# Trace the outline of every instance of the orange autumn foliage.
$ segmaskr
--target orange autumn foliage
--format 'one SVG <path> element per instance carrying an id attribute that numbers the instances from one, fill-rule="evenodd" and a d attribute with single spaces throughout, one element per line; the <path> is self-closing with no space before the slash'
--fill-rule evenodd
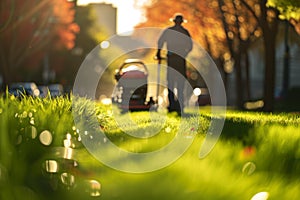
<path id="1" fill-rule="evenodd" d="M 145 16 L 147 20 L 135 27 L 137 28 L 148 27 L 160 27 L 160 28 L 169 26 L 173 24 L 173 22 L 169 20 L 171 19 L 175 13 L 182 13 L 187 22 L 182 25 L 187 28 L 191 34 L 192 38 L 204 48 L 210 51 L 211 54 L 215 57 L 217 57 L 224 53 L 225 48 L 222 44 L 225 39 L 225 33 L 222 26 L 221 22 L 219 19 L 220 15 L 216 11 L 218 5 L 216 0 L 204 0 L 200 1 L 194 0 L 153 0 L 144 7 L 145 11 Z"/>
<path id="2" fill-rule="evenodd" d="M 40 68 L 42 60 L 47 52 L 53 51 L 64 48 L 71 49 L 74 45 L 76 33 L 79 31 L 79 27 L 74 21 L 75 14 L 74 7 L 74 3 L 64 0 L 45 0 L 41 1 L 29 0 L 24 1 L 22 0 L 1 0 L 0 5 L 0 72 L 6 84 L 16 79 L 13 76 L 21 70 Z"/>

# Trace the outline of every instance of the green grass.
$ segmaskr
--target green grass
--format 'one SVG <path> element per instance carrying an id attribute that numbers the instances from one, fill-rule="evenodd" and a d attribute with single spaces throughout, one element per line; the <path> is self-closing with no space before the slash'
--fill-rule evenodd
<path id="1" fill-rule="evenodd" d="M 186 199 L 192 200 L 207 199 L 226 199 L 233 200 L 250 199 L 259 192 L 268 192 L 270 199 L 300 199 L 300 122 L 299 114 L 289 113 L 270 114 L 250 112 L 227 111 L 224 128 L 219 140 L 210 154 L 203 159 L 199 159 L 198 155 L 210 122 L 210 109 L 203 108 L 199 118 L 188 118 L 181 119 L 173 114 L 165 117 L 159 113 L 138 112 L 125 114 L 116 119 L 112 113 L 110 107 L 101 105 L 82 99 L 78 100 L 73 106 L 71 100 L 63 97 L 54 99 L 39 99 L 25 98 L 21 101 L 12 97 L 0 98 L 0 199 L 101 199 L 105 200 L 118 199 L 144 199 L 148 200 L 167 199 L 179 200 Z M 150 152 L 162 148 L 174 138 L 181 122 L 187 124 L 195 120 L 199 121 L 200 127 L 191 134 L 196 137 L 191 146 L 178 160 L 162 169 L 148 173 L 134 174 L 117 171 L 106 166 L 93 157 L 80 142 L 80 134 L 84 133 L 84 127 L 79 124 L 75 125 L 72 111 L 76 112 L 75 120 L 86 120 L 83 122 L 96 130 L 102 129 L 110 140 L 116 145 L 126 150 L 139 153 Z M 70 137 L 72 152 L 72 160 L 76 160 L 76 166 L 64 159 L 64 140 Z M 45 170 L 45 164 L 47 160 L 57 160 L 59 167 L 58 173 L 50 173 Z M 92 197 L 93 191 L 87 180 L 97 180 L 101 185 L 100 196 Z M 159 129 L 158 134 L 149 138 L 139 139 L 127 134 L 132 133 L 145 134 Z M 52 144 L 41 143 L 41 133 L 47 129 L 53 139 L 43 138 Z M 126 123 L 130 119 L 135 122 L 136 126 Z M 89 120 L 89 116 L 96 116 L 97 121 Z"/>

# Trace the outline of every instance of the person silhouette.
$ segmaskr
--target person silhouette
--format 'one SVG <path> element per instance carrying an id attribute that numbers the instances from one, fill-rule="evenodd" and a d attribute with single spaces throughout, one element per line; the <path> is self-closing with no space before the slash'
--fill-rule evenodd
<path id="1" fill-rule="evenodd" d="M 161 54 L 161 50 L 166 43 L 167 53 L 167 66 L 168 64 L 167 73 L 168 97 L 169 102 L 168 111 L 171 112 L 177 112 L 180 116 L 183 112 L 184 108 L 184 96 L 183 92 L 186 79 L 186 57 L 193 47 L 191 36 L 188 30 L 183 27 L 182 24 L 184 21 L 183 15 L 179 13 L 176 13 L 173 18 L 174 25 L 165 29 L 160 36 L 157 42 L 157 50 L 156 57 L 158 60 L 162 60 Z M 177 90 L 177 94 L 175 94 L 175 87 Z"/>

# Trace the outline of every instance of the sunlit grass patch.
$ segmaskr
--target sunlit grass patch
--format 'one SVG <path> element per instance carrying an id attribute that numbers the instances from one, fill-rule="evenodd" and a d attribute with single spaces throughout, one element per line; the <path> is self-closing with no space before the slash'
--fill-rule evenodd
<path id="1" fill-rule="evenodd" d="M 256 196 L 268 194 L 268 199 L 299 199 L 300 175 L 300 150 L 299 115 L 290 113 L 271 114 L 251 112 L 227 111 L 224 128 L 218 142 L 208 156 L 203 159 L 198 159 L 199 151 L 210 125 L 211 114 L 210 108 L 200 109 L 200 114 L 197 118 L 193 117 L 180 118 L 175 115 L 163 115 L 159 113 L 137 112 L 115 115 L 111 107 L 82 99 L 73 105 L 71 99 L 63 97 L 52 99 L 48 98 L 44 99 L 26 97 L 21 100 L 10 97 L 0 99 L 0 199 L 16 199 L 14 192 L 22 194 L 21 199 L 46 199 L 110 199 L 190 199 L 228 199 L 232 200 L 249 199 Z M 151 152 L 162 148 L 171 142 L 178 133 L 186 134 L 183 138 L 194 141 L 178 160 L 159 170 L 140 174 L 133 174 L 118 171 L 106 166 L 90 154 L 81 142 L 81 136 L 87 131 L 74 123 L 74 110 L 78 114 L 77 117 L 95 129 L 103 131 L 109 140 L 124 150 L 138 153 Z M 195 121 L 199 122 L 197 127 L 190 127 Z M 95 120 L 89 120 L 91 116 L 95 116 Z M 163 155 L 156 160 L 164 160 Z"/>
<path id="2" fill-rule="evenodd" d="M 181 118 L 153 112 L 154 113 L 142 112 L 134 112 L 132 113 L 127 113 L 117 117 L 116 116 L 117 120 L 113 118 L 104 130 L 104 131 L 108 138 L 116 144 L 125 149 L 134 152 L 148 152 L 156 150 L 161 148 L 168 144 L 178 134 L 186 134 L 186 137 L 194 137 L 197 133 L 198 127 L 190 127 L 191 118 Z"/>

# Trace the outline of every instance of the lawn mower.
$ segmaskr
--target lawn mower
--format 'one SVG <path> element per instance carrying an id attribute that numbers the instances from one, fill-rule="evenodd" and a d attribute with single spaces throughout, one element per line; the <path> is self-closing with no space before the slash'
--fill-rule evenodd
<path id="1" fill-rule="evenodd" d="M 148 102 L 147 100 L 148 82 L 148 70 L 144 62 L 138 59 L 126 59 L 116 71 L 115 75 L 115 79 L 117 83 L 112 96 L 112 102 L 116 103 L 120 109 L 124 112 L 129 111 L 136 111 L 157 110 L 157 102 L 154 101 L 153 97 L 150 97 Z"/>

